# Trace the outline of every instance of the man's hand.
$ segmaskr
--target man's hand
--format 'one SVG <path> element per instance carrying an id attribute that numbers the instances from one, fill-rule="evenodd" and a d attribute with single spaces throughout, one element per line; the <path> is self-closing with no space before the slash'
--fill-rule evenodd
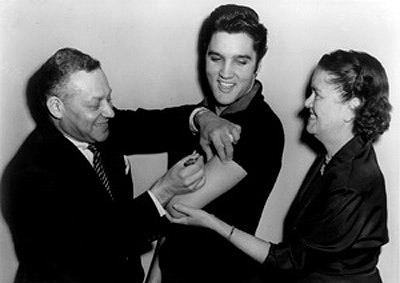
<path id="1" fill-rule="evenodd" d="M 222 161 L 227 161 L 233 158 L 233 144 L 237 143 L 240 138 L 241 127 L 225 119 L 221 118 L 211 111 L 202 112 L 195 116 L 195 123 L 199 126 L 200 132 L 200 144 L 206 154 L 208 160 L 212 159 L 213 153 L 213 149 L 210 147 L 213 146 L 218 155 Z"/>
<path id="2" fill-rule="evenodd" d="M 184 157 L 172 167 L 159 179 L 155 183 L 150 190 L 153 194 L 164 207 L 172 197 L 179 194 L 183 194 L 195 191 L 200 188 L 205 184 L 204 163 L 202 156 L 197 153 Z"/>

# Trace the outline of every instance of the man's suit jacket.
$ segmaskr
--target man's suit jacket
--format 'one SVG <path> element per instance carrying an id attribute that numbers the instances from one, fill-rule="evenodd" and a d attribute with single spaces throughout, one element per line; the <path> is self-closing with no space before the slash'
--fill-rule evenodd
<path id="1" fill-rule="evenodd" d="M 16 282 L 143 282 L 143 271 L 140 261 L 140 254 L 144 243 L 154 240 L 161 231 L 165 220 L 159 216 L 157 209 L 147 193 L 133 199 L 133 188 L 130 173 L 126 174 L 123 154 L 128 154 L 164 151 L 174 144 L 175 134 L 186 128 L 189 135 L 188 118 L 193 107 L 181 107 L 162 111 L 155 110 L 116 111 L 116 116 L 110 124 L 110 138 L 100 145 L 104 165 L 108 175 L 115 201 L 113 202 L 102 185 L 91 165 L 81 152 L 57 130 L 51 125 L 39 126 L 29 135 L 5 170 L 2 181 L 2 210 L 11 231 L 19 264 Z"/>

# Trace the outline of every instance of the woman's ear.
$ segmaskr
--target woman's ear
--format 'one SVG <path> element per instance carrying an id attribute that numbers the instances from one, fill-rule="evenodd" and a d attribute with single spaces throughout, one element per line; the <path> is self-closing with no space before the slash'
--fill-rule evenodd
<path id="1" fill-rule="evenodd" d="M 355 97 L 353 97 L 349 102 L 349 106 L 353 111 L 361 105 L 361 102 L 359 98 Z"/>
<path id="2" fill-rule="evenodd" d="M 57 119 L 61 119 L 63 115 L 64 107 L 62 100 L 58 97 L 56 96 L 52 96 L 47 100 L 46 105 L 47 107 L 52 116 Z"/>
<path id="3" fill-rule="evenodd" d="M 360 98 L 354 97 L 352 99 L 347 102 L 348 108 L 349 111 L 347 111 L 348 113 L 347 117 L 345 118 L 345 122 L 352 122 L 354 119 L 355 115 L 355 111 L 361 104 Z"/>

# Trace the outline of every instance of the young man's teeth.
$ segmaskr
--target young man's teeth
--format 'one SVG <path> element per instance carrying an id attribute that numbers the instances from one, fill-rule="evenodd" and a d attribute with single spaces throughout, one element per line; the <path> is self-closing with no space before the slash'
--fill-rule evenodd
<path id="1" fill-rule="evenodd" d="M 233 83 L 219 82 L 220 86 L 224 88 L 230 88 L 234 86 L 234 84 Z"/>

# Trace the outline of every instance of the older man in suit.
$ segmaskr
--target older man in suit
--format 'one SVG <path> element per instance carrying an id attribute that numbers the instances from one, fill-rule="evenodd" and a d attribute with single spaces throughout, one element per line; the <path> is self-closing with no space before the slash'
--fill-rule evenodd
<path id="1" fill-rule="evenodd" d="M 186 106 L 162 110 L 152 110 L 122 111 L 114 108 L 111 102 L 111 89 L 99 62 L 90 56 L 75 49 L 65 48 L 56 52 L 30 79 L 27 90 L 27 99 L 31 113 L 37 124 L 36 129 L 29 135 L 5 170 L 2 181 L 2 205 L 3 213 L 12 233 L 19 265 L 15 282 L 143 282 L 143 271 L 140 261 L 140 253 L 144 244 L 153 240 L 162 232 L 165 221 L 163 208 L 174 195 L 186 193 L 200 188 L 204 182 L 203 162 L 201 158 L 191 166 L 184 163 L 191 157 L 185 157 L 153 184 L 149 191 L 133 199 L 133 189 L 129 165 L 124 156 L 129 154 L 166 151 L 176 145 L 177 133 L 191 134 L 187 121 L 195 106 Z M 199 119 L 200 128 L 207 130 L 203 137 L 214 136 L 217 131 L 226 142 L 229 130 L 236 131 L 235 127 L 222 121 L 217 127 L 210 126 L 207 119 Z"/>

